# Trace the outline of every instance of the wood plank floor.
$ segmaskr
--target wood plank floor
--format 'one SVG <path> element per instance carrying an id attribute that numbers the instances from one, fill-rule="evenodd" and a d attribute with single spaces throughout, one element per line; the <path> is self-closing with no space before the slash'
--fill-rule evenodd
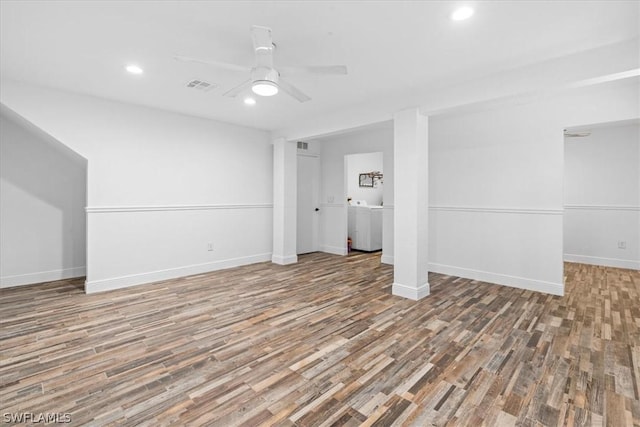
<path id="1" fill-rule="evenodd" d="M 346 257 L 323 254 L 303 255 L 297 265 L 281 266 L 265 263 L 99 294 L 83 295 L 81 279 L 1 290 L 1 318 L 0 403 L 3 413 L 71 413 L 72 425 L 211 425 L 228 426 L 434 425 L 541 426 L 579 425 L 640 426 L 640 271 L 566 264 L 567 291 L 563 298 L 431 273 L 432 295 L 416 303 L 389 295 L 393 268 L 379 264 L 379 256 L 364 253 Z"/>

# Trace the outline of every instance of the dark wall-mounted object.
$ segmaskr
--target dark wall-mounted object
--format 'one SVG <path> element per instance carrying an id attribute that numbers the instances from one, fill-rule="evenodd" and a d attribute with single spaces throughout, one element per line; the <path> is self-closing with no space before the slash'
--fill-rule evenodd
<path id="1" fill-rule="evenodd" d="M 370 175 L 366 173 L 361 173 L 363 174 L 359 174 L 359 187 L 372 187 L 374 186 L 373 181 L 373 177 Z"/>
<path id="2" fill-rule="evenodd" d="M 359 174 L 359 187 L 375 187 L 378 182 L 383 182 L 383 174 L 378 171 L 371 171 L 373 172 L 363 173 Z"/>

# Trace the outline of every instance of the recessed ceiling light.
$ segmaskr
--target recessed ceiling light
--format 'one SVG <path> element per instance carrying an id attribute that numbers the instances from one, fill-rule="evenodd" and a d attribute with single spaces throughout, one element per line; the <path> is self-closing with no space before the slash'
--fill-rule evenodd
<path id="1" fill-rule="evenodd" d="M 273 83 L 269 81 L 265 80 L 260 80 L 253 83 L 252 87 L 252 91 L 256 94 L 262 96 L 272 96 L 278 94 L 278 86 Z"/>
<path id="2" fill-rule="evenodd" d="M 451 15 L 451 19 L 455 21 L 459 21 L 468 19 L 469 18 L 474 14 L 474 10 L 470 7 L 461 7 L 455 10 Z"/>
<path id="3" fill-rule="evenodd" d="M 244 101 L 245 104 L 248 105 L 254 105 L 256 104 L 256 100 L 252 98 L 245 98 Z"/>
<path id="4" fill-rule="evenodd" d="M 132 74 L 139 75 L 143 73 L 143 69 L 136 65 L 127 65 L 125 68 L 127 72 L 128 72 Z"/>

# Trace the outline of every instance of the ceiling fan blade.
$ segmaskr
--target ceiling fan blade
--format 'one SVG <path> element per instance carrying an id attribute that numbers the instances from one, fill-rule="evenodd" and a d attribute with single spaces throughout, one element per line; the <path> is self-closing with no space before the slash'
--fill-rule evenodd
<path id="1" fill-rule="evenodd" d="M 239 85 L 229 90 L 223 94 L 223 96 L 232 97 L 236 97 L 239 93 L 248 88 L 251 86 L 252 81 L 250 79 L 245 81 Z"/>
<path id="2" fill-rule="evenodd" d="M 267 27 L 259 26 L 255 25 L 251 27 L 252 37 L 254 49 L 256 52 L 262 50 L 273 50 L 273 44 L 272 40 L 271 29 Z"/>
<path id="3" fill-rule="evenodd" d="M 335 65 L 333 66 L 318 66 L 296 67 L 279 67 L 279 70 L 284 74 L 292 75 L 293 74 L 304 74 L 327 75 L 347 75 L 347 67 L 340 65 Z"/>
<path id="4" fill-rule="evenodd" d="M 294 86 L 281 79 L 279 79 L 278 83 L 278 87 L 283 91 L 302 103 L 311 100 L 311 98 L 302 92 Z"/>
<path id="5" fill-rule="evenodd" d="M 251 70 L 251 67 L 244 66 L 222 62 L 210 60 L 200 59 L 184 56 L 179 55 L 175 55 L 173 59 L 183 62 L 191 62 L 209 65 L 219 68 L 234 71 L 241 71 L 246 72 Z"/>

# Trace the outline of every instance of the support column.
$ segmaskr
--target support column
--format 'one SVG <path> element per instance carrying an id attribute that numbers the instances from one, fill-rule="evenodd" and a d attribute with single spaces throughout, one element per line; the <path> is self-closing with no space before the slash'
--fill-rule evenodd
<path id="1" fill-rule="evenodd" d="M 428 279 L 428 243 L 427 239 L 428 227 L 428 118 L 420 114 L 416 107 L 398 112 L 394 116 L 394 282 L 392 288 L 393 295 L 418 300 L 430 294 Z"/>
<path id="2" fill-rule="evenodd" d="M 286 141 L 283 137 L 273 141 L 274 153 L 273 184 L 273 243 L 272 262 L 282 265 L 297 263 L 296 245 L 297 195 L 297 170 L 296 143 Z"/>

